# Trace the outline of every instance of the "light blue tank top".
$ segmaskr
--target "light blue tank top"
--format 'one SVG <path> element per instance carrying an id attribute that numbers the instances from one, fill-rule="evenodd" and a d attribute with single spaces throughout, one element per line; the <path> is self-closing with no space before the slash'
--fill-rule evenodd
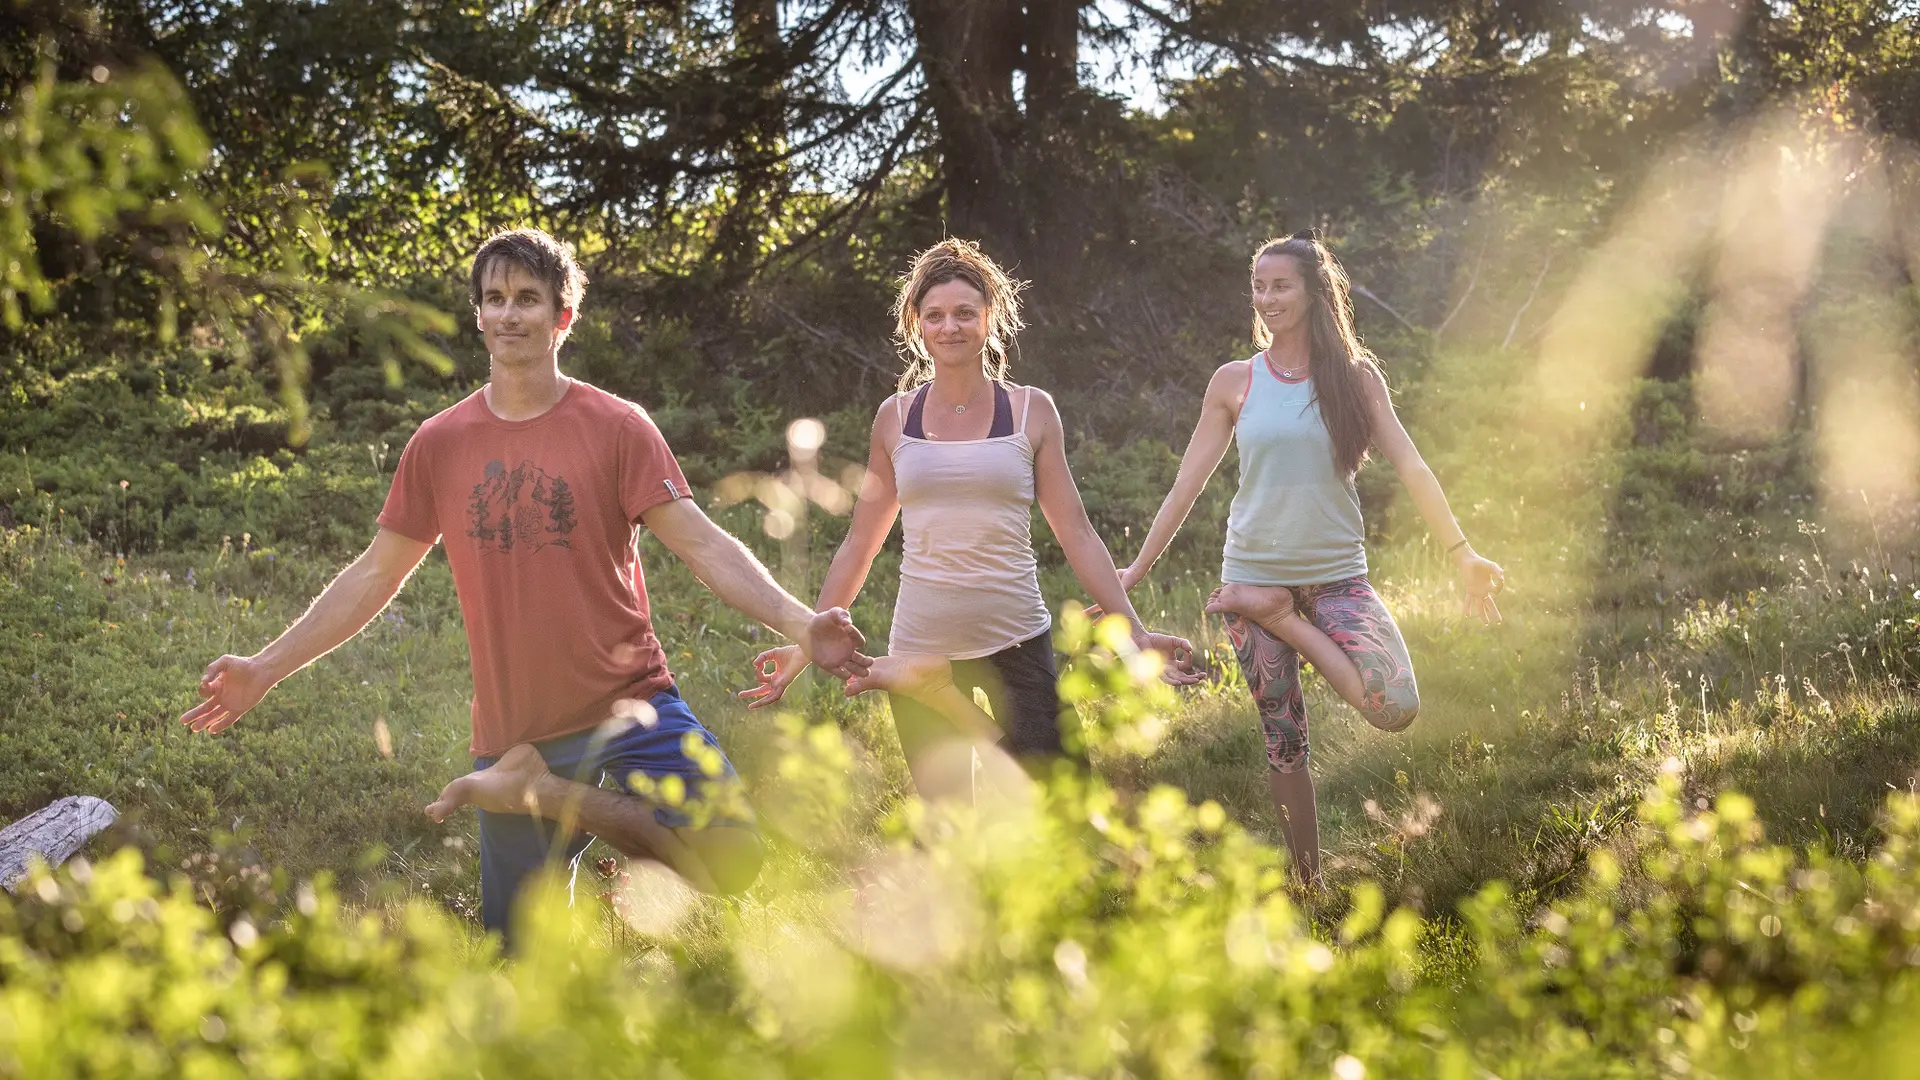
<path id="1" fill-rule="evenodd" d="M 1313 393 L 1313 380 L 1286 384 L 1271 371 L 1263 352 L 1252 358 L 1250 384 L 1235 427 L 1241 480 L 1230 510 L 1221 579 L 1227 583 L 1295 586 L 1330 583 L 1367 573 L 1364 526 L 1355 485 L 1335 469 L 1332 441 Z"/>

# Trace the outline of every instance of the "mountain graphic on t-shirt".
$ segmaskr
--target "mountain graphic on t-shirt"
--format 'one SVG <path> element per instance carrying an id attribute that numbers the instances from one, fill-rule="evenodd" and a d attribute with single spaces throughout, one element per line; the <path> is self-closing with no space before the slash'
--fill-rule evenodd
<path id="1" fill-rule="evenodd" d="M 469 535 L 482 553 L 525 551 L 536 551 L 548 546 L 570 548 L 569 535 L 577 524 L 573 496 L 565 478 L 552 475 L 526 459 L 509 469 L 499 459 L 487 463 L 482 481 L 474 486 L 468 509 Z"/>

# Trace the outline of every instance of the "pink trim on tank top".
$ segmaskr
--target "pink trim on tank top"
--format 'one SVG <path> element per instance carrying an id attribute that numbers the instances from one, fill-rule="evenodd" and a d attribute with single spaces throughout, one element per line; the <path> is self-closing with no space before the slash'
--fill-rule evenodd
<path id="1" fill-rule="evenodd" d="M 1263 350 L 1261 355 L 1269 371 L 1277 381 L 1287 385 L 1296 385 L 1308 381 L 1311 377 L 1311 371 L 1297 378 L 1289 378 L 1282 374 L 1282 369 L 1278 369 L 1270 357 L 1270 347 Z M 1250 364 L 1249 375 L 1249 389 L 1251 382 L 1252 366 Z"/>

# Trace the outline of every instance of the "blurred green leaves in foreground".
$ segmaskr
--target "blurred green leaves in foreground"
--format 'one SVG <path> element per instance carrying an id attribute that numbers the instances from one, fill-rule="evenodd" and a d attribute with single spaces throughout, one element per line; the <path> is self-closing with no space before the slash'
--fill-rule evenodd
<path id="1" fill-rule="evenodd" d="M 1903 1075 L 1920 1046 L 1910 1021 L 1920 980 L 1920 799 L 1897 793 L 1885 806 L 1885 844 L 1864 864 L 1767 845 L 1748 799 L 1725 794 L 1711 807 L 1682 803 L 1676 774 L 1647 791 L 1636 828 L 1590 860 L 1584 883 L 1548 907 L 1520 911 L 1501 884 L 1488 884 L 1454 922 L 1390 910 L 1371 882 L 1336 900 L 1292 890 L 1281 857 L 1221 811 L 1163 786 L 1131 797 L 1069 773 L 1052 778 L 1029 807 L 949 811 L 906 802 L 887 826 L 890 843 L 844 867 L 833 851 L 848 751 L 837 728 L 783 719 L 777 798 L 822 838 L 814 853 L 837 872 L 763 884 L 745 901 L 697 902 L 642 867 L 597 900 L 586 887 L 570 909 L 557 879 L 523 908 L 520 959 L 502 962 L 460 922 L 425 904 L 369 915 L 342 907 L 324 881 L 292 888 L 259 870 L 150 879 L 131 850 L 28 882 L 0 912 L 0 1074 L 16 1076 L 882 1076 L 1266 1076 L 1399 1077 Z M 1088 739 L 1138 742 L 1158 709 L 1152 670 L 1083 620 L 1066 628 L 1080 677 L 1065 684 L 1091 711 Z"/>

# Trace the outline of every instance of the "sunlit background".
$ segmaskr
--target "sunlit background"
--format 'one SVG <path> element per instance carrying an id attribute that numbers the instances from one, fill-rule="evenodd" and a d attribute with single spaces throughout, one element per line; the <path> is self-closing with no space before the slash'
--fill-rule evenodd
<path id="1" fill-rule="evenodd" d="M 110 799 L 122 818 L 64 878 L 32 881 L 0 914 L 0 1073 L 27 1075 L 516 1075 L 1127 1076 L 1910 1075 L 1920 924 L 1913 800 L 1920 778 L 1920 9 L 1908 0 L 1340 4 L 1105 0 L 630 3 L 113 2 L 15 6 L 0 30 L 0 809 L 11 820 L 73 793 Z M 1247 260 L 1263 238 L 1316 227 L 1353 274 L 1357 320 L 1474 548 L 1507 568 L 1499 626 L 1465 618 L 1458 576 L 1383 461 L 1361 471 L 1372 580 L 1408 637 L 1424 706 L 1408 733 L 1381 734 L 1308 679 L 1326 887 L 1307 891 L 1286 878 L 1254 707 L 1204 598 L 1217 582 L 1233 455 L 1134 601 L 1152 626 L 1194 639 L 1207 680 L 1176 693 L 1114 628 L 1080 617 L 1086 597 L 1038 514 L 1035 540 L 1089 769 L 1002 797 L 927 804 L 913 793 L 885 702 L 813 673 L 766 712 L 738 700 L 772 634 L 722 605 L 651 537 L 639 538 L 656 625 L 681 689 L 739 767 L 770 844 L 763 880 L 742 899 L 703 898 L 661 868 L 594 847 L 503 969 L 478 935 L 474 823 L 430 824 L 419 807 L 467 767 L 469 662 L 449 569 L 437 553 L 376 622 L 215 740 L 177 725 L 207 660 L 261 647 L 366 543 L 406 439 L 488 377 L 465 291 L 470 253 L 497 226 L 536 224 L 576 244 L 591 283 L 561 369 L 642 404 L 668 437 L 702 505 L 811 602 L 863 484 L 875 414 L 900 375 L 888 304 L 912 253 L 948 234 L 975 238 L 1032 286 L 1012 376 L 1054 395 L 1088 515 L 1124 567 L 1167 491 L 1212 370 L 1249 354 Z M 900 563 L 895 536 L 852 610 L 875 649 L 885 648 Z M 955 767 L 981 778 L 1003 763 L 964 747 Z"/>

